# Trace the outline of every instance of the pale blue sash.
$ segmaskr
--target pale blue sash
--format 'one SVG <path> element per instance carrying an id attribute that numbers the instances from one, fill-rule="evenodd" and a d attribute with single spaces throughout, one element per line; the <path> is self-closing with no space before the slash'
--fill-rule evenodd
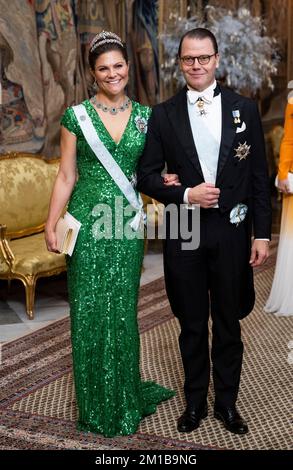
<path id="1" fill-rule="evenodd" d="M 138 211 L 130 224 L 131 228 L 136 232 L 146 218 L 143 209 L 143 202 L 140 194 L 137 195 L 132 185 L 110 153 L 100 139 L 98 135 L 84 105 L 80 104 L 72 107 L 73 109 L 85 138 L 87 142 L 99 160 L 118 186 L 133 208 Z"/>

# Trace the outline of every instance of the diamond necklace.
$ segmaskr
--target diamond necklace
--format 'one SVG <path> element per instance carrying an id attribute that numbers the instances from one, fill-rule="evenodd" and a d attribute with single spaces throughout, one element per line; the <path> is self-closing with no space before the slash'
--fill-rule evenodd
<path id="1" fill-rule="evenodd" d="M 121 106 L 117 107 L 110 107 L 103 104 L 97 101 L 96 95 L 94 95 L 94 96 L 90 98 L 90 100 L 97 108 L 102 110 L 104 112 L 110 112 L 110 114 L 115 115 L 120 111 L 124 111 L 124 110 L 128 109 L 131 103 L 131 101 L 126 95 L 126 98 L 124 102 Z"/>

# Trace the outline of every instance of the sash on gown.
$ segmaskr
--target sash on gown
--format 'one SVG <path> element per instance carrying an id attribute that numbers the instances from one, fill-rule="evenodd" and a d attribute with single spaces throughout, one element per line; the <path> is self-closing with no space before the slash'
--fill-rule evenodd
<path id="1" fill-rule="evenodd" d="M 146 217 L 143 208 L 143 202 L 140 194 L 137 195 L 132 185 L 120 167 L 100 139 L 83 103 L 72 107 L 76 116 L 84 136 L 87 142 L 99 160 L 115 182 L 133 208 L 137 210 L 137 212 L 130 224 L 131 228 L 135 231 L 137 231 L 145 221 Z"/>

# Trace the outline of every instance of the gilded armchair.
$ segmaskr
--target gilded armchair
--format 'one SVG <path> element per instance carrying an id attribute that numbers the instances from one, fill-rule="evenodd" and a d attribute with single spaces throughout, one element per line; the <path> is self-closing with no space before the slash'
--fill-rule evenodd
<path id="1" fill-rule="evenodd" d="M 23 153 L 12 153 L 7 155 L 0 155 L 0 279 L 8 280 L 8 284 L 13 279 L 18 279 L 24 284 L 26 296 L 26 311 L 29 318 L 34 319 L 34 302 L 36 282 L 39 277 L 49 276 L 58 274 L 67 269 L 64 254 L 48 253 L 44 238 L 44 228 L 51 192 L 58 169 L 59 160 L 46 160 L 39 156 Z"/>

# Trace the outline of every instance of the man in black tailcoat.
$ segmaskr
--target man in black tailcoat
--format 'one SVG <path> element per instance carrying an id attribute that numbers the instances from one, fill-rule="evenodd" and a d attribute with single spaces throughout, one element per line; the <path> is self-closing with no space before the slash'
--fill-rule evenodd
<path id="1" fill-rule="evenodd" d="M 186 86 L 169 100 L 155 106 L 149 121 L 145 149 L 138 166 L 137 189 L 165 204 L 175 203 L 178 207 L 184 203 L 190 215 L 194 205 L 200 206 L 200 243 L 198 249 L 184 250 L 181 238 L 171 240 L 170 233 L 164 242 L 164 264 L 166 288 L 172 310 L 179 320 L 181 329 L 179 342 L 185 375 L 184 389 L 186 401 L 186 409 L 178 421 L 178 431 L 191 432 L 199 426 L 202 419 L 207 416 L 207 397 L 210 375 L 210 366 L 208 340 L 208 318 L 211 311 L 212 323 L 212 346 L 211 353 L 215 394 L 214 415 L 231 433 L 244 434 L 248 432 L 248 426 L 237 410 L 236 405 L 241 372 L 243 349 L 239 320 L 247 315 L 254 307 L 253 267 L 263 264 L 268 257 L 271 225 L 271 210 L 268 178 L 263 133 L 257 105 L 253 100 L 239 95 L 217 84 L 214 74 L 219 63 L 218 47 L 215 36 L 207 29 L 197 28 L 186 33 L 181 40 L 178 53 L 179 65 L 186 81 Z M 178 173 L 181 186 L 166 186 L 161 174 L 166 165 L 168 173 Z"/>

